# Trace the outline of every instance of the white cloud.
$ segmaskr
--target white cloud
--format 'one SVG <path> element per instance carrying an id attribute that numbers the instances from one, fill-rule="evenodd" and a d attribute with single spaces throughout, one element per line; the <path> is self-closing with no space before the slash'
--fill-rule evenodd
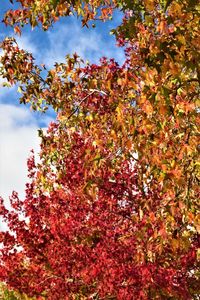
<path id="1" fill-rule="evenodd" d="M 23 49 L 33 54 L 33 55 L 37 54 L 38 50 L 36 44 L 32 39 L 31 41 L 31 37 L 26 34 L 24 35 L 15 37 L 18 44 L 19 48 Z"/>
<path id="2" fill-rule="evenodd" d="M 44 62 L 48 67 L 52 67 L 55 62 L 64 62 L 66 54 L 71 54 L 76 53 L 84 59 L 93 62 L 98 62 L 100 57 L 105 56 L 109 58 L 114 58 L 121 64 L 124 60 L 124 53 L 122 49 L 115 46 L 111 39 L 103 39 L 101 34 L 93 30 L 83 30 L 80 25 L 74 22 L 72 22 L 66 25 L 60 25 L 57 30 L 53 29 L 48 32 L 47 35 L 49 41 L 48 43 L 49 47 L 42 54 L 40 60 Z"/>
<path id="3" fill-rule="evenodd" d="M 27 165 L 26 163 L 31 149 L 34 149 L 35 153 L 39 153 L 39 140 L 37 132 L 38 126 L 37 121 L 28 109 L 24 107 L 19 107 L 11 105 L 5 104 L 0 104 L 0 113 L 1 117 L 0 126 L 0 142 L 1 140 L 0 149 L 0 195 L 5 199 L 5 203 L 9 205 L 8 199 L 14 189 L 19 193 L 20 197 L 24 197 L 25 184 L 27 181 Z M 49 121 L 49 117 L 45 119 L 46 123 Z"/>

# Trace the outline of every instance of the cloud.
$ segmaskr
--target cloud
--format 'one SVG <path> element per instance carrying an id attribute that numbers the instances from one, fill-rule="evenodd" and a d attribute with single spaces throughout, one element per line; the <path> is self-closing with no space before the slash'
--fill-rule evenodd
<path id="1" fill-rule="evenodd" d="M 19 193 L 20 197 L 24 197 L 25 184 L 27 181 L 27 167 L 26 162 L 29 155 L 31 149 L 34 149 L 35 153 L 39 153 L 39 145 L 40 141 L 37 133 L 38 125 L 37 121 L 32 113 L 27 108 L 23 107 L 19 107 L 12 105 L 4 104 L 0 104 L 0 113 L 1 117 L 0 128 L 0 138 L 1 142 L 0 147 L 0 194 L 5 200 L 5 204 L 10 205 L 8 200 L 13 190 L 17 191 Z M 48 123 L 50 119 L 46 116 L 44 122 Z"/>
<path id="2" fill-rule="evenodd" d="M 34 55 L 36 55 L 38 52 L 38 47 L 37 45 L 31 37 L 31 35 L 29 35 L 25 34 L 25 35 L 18 37 L 20 36 L 17 36 L 15 37 L 18 44 L 19 48 L 23 49 L 33 54 Z"/>
<path id="3" fill-rule="evenodd" d="M 81 25 L 74 21 L 67 24 L 61 24 L 55 31 L 55 27 L 47 33 L 48 44 L 48 48 L 44 49 L 43 56 L 39 59 L 42 61 L 49 67 L 52 67 L 55 62 L 64 62 L 66 54 L 71 54 L 76 53 L 84 59 L 96 64 L 103 55 L 109 58 L 114 58 L 121 64 L 124 60 L 124 53 L 122 49 L 115 46 L 112 38 L 106 39 L 102 33 L 95 30 L 89 30 L 81 27 Z"/>

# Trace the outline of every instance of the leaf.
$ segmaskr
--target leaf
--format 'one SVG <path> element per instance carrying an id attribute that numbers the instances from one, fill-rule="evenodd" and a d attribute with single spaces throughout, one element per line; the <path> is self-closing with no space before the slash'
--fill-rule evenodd
<path id="1" fill-rule="evenodd" d="M 21 86 L 19 86 L 17 90 L 19 93 L 22 93 L 23 91 Z"/>
<path id="2" fill-rule="evenodd" d="M 1 42 L 0 72 L 3 79 L 22 93 L 19 101 L 34 110 L 43 124 L 41 112 L 50 107 L 50 115 L 56 117 L 45 129 L 39 129 L 38 134 L 41 138 L 37 162 L 32 155 L 27 161 L 28 177 L 23 201 L 14 192 L 11 197 L 12 208 L 8 210 L 0 197 L 0 214 L 8 228 L 0 234 L 0 280 L 7 283 L 7 299 L 11 295 L 25 299 L 30 295 L 34 298 L 63 299 L 128 299 L 191 299 L 196 297 L 198 284 L 197 265 L 199 220 L 197 195 L 199 191 L 198 153 L 199 149 L 198 131 L 199 55 L 199 20 L 197 7 L 198 1 L 145 0 L 141 1 L 77 1 L 27 1 L 16 1 L 13 10 L 6 11 L 4 23 L 11 26 L 17 34 L 27 23 L 33 27 L 40 25 L 38 30 L 46 30 L 61 18 L 77 14 L 85 26 L 114 17 L 119 7 L 122 17 L 118 27 L 113 30 L 118 45 L 124 53 L 124 62 L 117 63 L 115 59 L 101 58 L 100 63 L 84 62 L 76 53 L 60 63 L 56 62 L 52 70 L 45 69 L 43 64 L 38 65 L 32 54 L 20 48 L 14 38 L 7 38 Z M 16 156 L 14 147 L 11 152 Z M 103 56 L 105 49 L 100 49 Z"/>
<path id="3" fill-rule="evenodd" d="M 14 32 L 20 36 L 21 36 L 21 30 L 19 26 L 15 26 L 14 28 Z"/>

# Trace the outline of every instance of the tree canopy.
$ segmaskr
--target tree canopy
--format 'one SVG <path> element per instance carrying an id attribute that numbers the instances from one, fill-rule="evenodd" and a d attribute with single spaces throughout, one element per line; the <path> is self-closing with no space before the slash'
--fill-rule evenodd
<path id="1" fill-rule="evenodd" d="M 89 1 L 46 1 L 20 0 L 13 9 L 5 13 L 4 24 L 13 26 L 15 32 L 20 33 L 20 27 L 29 23 L 34 27 L 40 24 L 46 30 L 61 17 L 76 14 L 81 17 L 83 26 L 91 26 L 91 22 L 104 21 L 112 17 L 114 11 L 120 9 L 124 15 L 122 23 L 118 28 L 113 29 L 118 45 L 124 47 L 126 56 L 124 64 L 120 66 L 114 59 L 109 60 L 103 57 L 99 64 L 84 63 L 78 55 L 68 56 L 64 63 L 56 63 L 53 69 L 49 70 L 35 63 L 32 54 L 20 49 L 13 38 L 6 38 L 1 44 L 3 53 L 0 59 L 2 76 L 12 85 L 19 85 L 21 103 L 30 104 L 33 110 L 45 111 L 51 106 L 57 114 L 56 121 L 50 124 L 47 132 L 39 131 L 41 141 L 40 162 L 36 164 L 33 155 L 28 159 L 29 181 L 25 199 L 21 201 L 15 191 L 11 197 L 12 211 L 7 210 L 1 201 L 1 214 L 11 230 L 1 233 L 0 240 L 3 244 L 1 251 L 0 278 L 10 289 L 34 299 L 145 299 L 198 299 L 199 277 L 198 262 L 200 240 L 199 235 L 200 227 L 198 210 L 199 200 L 199 91 L 200 75 L 199 6 L 198 1 L 185 0 Z"/>

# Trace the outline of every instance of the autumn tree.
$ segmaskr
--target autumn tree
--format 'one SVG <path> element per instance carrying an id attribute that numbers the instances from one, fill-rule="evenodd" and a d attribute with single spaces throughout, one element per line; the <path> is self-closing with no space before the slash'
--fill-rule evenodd
<path id="1" fill-rule="evenodd" d="M 8 38 L 2 41 L 1 74 L 12 85 L 18 84 L 21 94 L 20 103 L 30 104 L 34 110 L 45 111 L 50 105 L 57 114 L 56 121 L 50 124 L 47 132 L 39 131 L 41 138 L 40 162 L 35 164 L 34 155 L 29 158 L 28 163 L 30 181 L 27 185 L 25 200 L 20 200 L 15 192 L 11 196 L 12 211 L 8 211 L 1 201 L 1 214 L 11 230 L 1 233 L 2 248 L 1 253 L 0 278 L 10 289 L 38 299 L 198 299 L 199 275 L 198 271 L 199 233 L 200 228 L 198 211 L 199 187 L 199 147 L 198 140 L 199 110 L 198 106 L 200 77 L 199 8 L 198 1 L 161 1 L 155 0 L 127 1 L 20 1 L 20 8 L 6 12 L 4 22 L 14 27 L 16 32 L 20 33 L 20 26 L 30 23 L 33 27 L 41 23 L 44 30 L 63 16 L 77 14 L 82 17 L 83 25 L 90 26 L 90 22 L 109 19 L 115 9 L 121 9 L 124 14 L 122 25 L 113 30 L 119 46 L 125 46 L 126 59 L 121 67 L 112 59 L 102 58 L 99 64 L 86 64 L 75 54 L 45 73 L 43 68 L 34 63 L 32 55 L 19 48 L 14 39 Z"/>

